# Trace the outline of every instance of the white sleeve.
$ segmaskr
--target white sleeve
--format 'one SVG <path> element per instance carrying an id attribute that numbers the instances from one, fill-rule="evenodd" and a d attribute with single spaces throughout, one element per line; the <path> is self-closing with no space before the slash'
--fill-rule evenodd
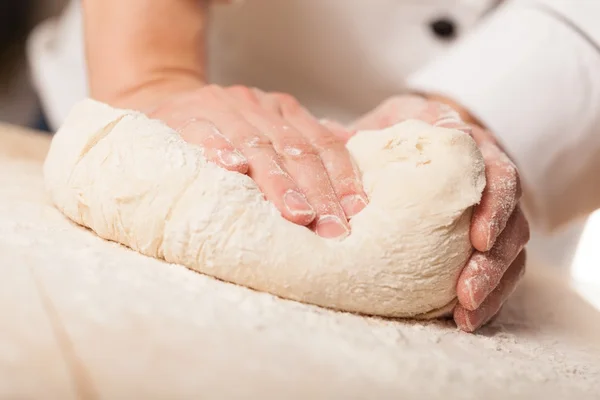
<path id="1" fill-rule="evenodd" d="M 600 0 L 551 0 L 523 1 L 515 0 L 502 6 L 445 55 L 408 78 L 408 88 L 417 91 L 443 95 L 462 105 L 494 132 L 519 168 L 524 188 L 524 204 L 533 223 L 542 229 L 551 230 L 577 217 L 584 216 L 600 206 L 600 178 L 594 175 L 600 172 L 600 22 Z"/>

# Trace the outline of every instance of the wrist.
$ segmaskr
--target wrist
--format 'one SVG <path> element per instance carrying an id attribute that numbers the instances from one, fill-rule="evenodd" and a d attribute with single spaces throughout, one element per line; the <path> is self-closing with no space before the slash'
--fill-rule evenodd
<path id="1" fill-rule="evenodd" d="M 174 95 L 193 91 L 205 86 L 205 81 L 191 74 L 186 74 L 180 71 L 172 74 L 165 70 L 164 73 L 157 73 L 147 77 L 141 78 L 130 86 L 125 87 L 121 89 L 103 93 L 103 97 L 95 96 L 95 99 L 106 103 L 118 108 L 131 109 L 145 112 L 149 112 L 158 105 Z"/>
<path id="2" fill-rule="evenodd" d="M 93 98 L 118 106 L 133 106 L 139 108 L 154 101 L 153 97 L 203 85 L 205 80 L 204 71 L 204 63 L 206 2 L 197 0 L 96 0 L 83 0 L 83 9 L 86 53 L 90 94 Z"/>

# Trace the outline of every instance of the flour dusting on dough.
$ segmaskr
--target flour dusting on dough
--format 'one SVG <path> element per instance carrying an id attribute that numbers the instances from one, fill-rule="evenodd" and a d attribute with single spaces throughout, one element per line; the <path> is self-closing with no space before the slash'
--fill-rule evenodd
<path id="1" fill-rule="evenodd" d="M 479 202 L 485 183 L 483 158 L 473 139 L 462 131 L 437 127 L 418 121 L 407 121 L 384 130 L 359 132 L 348 141 L 347 148 L 355 163 L 369 200 L 368 205 L 350 221 L 351 233 L 343 241 L 320 238 L 307 228 L 286 221 L 249 176 L 225 170 L 206 160 L 200 148 L 188 144 L 163 123 L 133 111 L 115 109 L 89 99 L 76 106 L 53 140 L 44 168 L 46 184 L 55 205 L 70 219 L 93 230 L 100 237 L 121 243 L 143 254 L 187 267 L 214 277 L 293 300 L 346 311 L 375 315 L 431 318 L 449 311 L 456 303 L 456 278 L 472 252 L 469 234 L 472 207 Z M 273 172 L 285 173 L 274 160 Z M 118 120 L 107 134 L 101 129 Z M 91 144 L 91 148 L 80 158 L 81 152 Z M 328 176 L 316 176 L 321 181 Z"/>

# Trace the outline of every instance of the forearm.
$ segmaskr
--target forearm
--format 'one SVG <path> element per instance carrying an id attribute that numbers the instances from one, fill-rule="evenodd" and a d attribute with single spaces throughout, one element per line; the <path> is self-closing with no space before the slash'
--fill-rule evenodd
<path id="1" fill-rule="evenodd" d="M 191 85 L 202 85 L 205 77 L 204 55 L 206 18 L 206 2 L 201 0 L 83 0 L 83 14 L 85 30 L 85 42 L 90 92 L 93 98 L 116 105 L 137 106 L 141 108 L 149 105 L 161 92 L 172 91 L 178 87 L 185 88 Z M 144 96 L 143 92 L 151 92 L 152 96 Z"/>

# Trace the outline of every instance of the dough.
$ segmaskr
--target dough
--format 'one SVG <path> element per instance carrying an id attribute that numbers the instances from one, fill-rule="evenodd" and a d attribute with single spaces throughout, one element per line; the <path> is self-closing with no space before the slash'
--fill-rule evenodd
<path id="1" fill-rule="evenodd" d="M 351 234 L 342 240 L 320 238 L 308 229 L 286 221 L 248 176 L 227 171 L 205 160 L 201 148 L 185 143 L 169 126 L 135 111 L 116 109 L 89 99 L 77 104 L 53 139 L 44 167 L 45 182 L 54 204 L 71 220 L 92 230 L 100 237 L 120 243 L 148 256 L 166 260 L 217 278 L 289 299 L 345 311 L 393 317 L 434 317 L 451 310 L 456 301 L 456 280 L 472 250 L 468 236 L 472 208 L 480 199 L 485 183 L 483 158 L 472 138 L 459 131 L 435 127 L 419 121 L 407 121 L 384 130 L 360 132 L 346 144 L 362 174 L 369 205 L 351 220 Z"/>

